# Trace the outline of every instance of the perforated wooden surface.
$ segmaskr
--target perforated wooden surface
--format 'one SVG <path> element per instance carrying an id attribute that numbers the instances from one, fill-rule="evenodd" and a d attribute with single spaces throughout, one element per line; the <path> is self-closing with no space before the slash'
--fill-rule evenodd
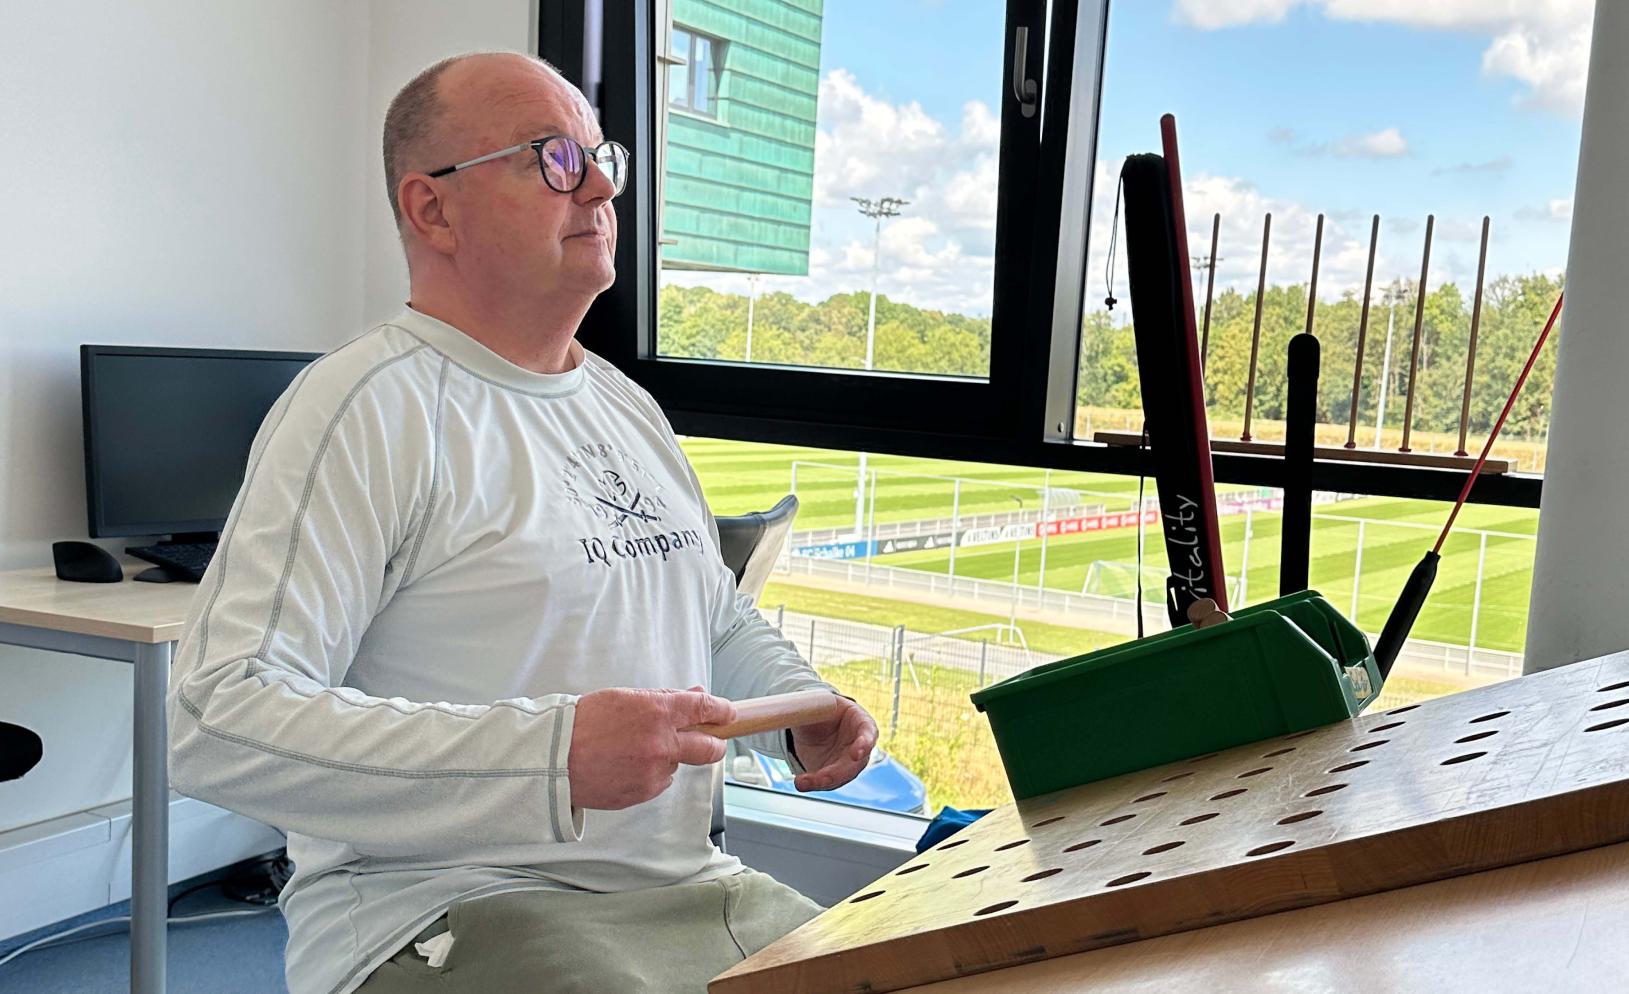
<path id="1" fill-rule="evenodd" d="M 1168 933 L 1366 894 L 1629 839 L 1629 654 L 1618 655 L 1096 783 L 1006 806 L 881 879 L 713 981 L 712 994 L 887 991 Z"/>
<path id="2" fill-rule="evenodd" d="M 908 989 L 907 994 L 1297 994 L 1348 992 L 1396 994 L 1487 994 L 1491 992 L 1543 992 L 1547 994 L 1601 994 L 1629 989 L 1629 845 L 1622 843 L 1423 884 L 1040 961 Z"/>

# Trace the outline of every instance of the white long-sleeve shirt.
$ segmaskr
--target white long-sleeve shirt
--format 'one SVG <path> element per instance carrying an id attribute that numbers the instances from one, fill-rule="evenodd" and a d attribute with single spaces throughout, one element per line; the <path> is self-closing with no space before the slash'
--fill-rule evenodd
<path id="1" fill-rule="evenodd" d="M 170 698 L 171 777 L 175 788 L 285 829 L 296 872 L 281 901 L 290 929 L 286 977 L 292 994 L 345 994 L 454 901 L 526 888 L 620 891 L 711 879 L 741 869 L 708 841 L 712 799 L 722 768 L 682 766 L 664 794 L 626 810 L 585 812 L 573 806 L 567 772 L 577 696 L 606 687 L 683 688 L 699 684 L 733 700 L 825 685 L 736 588 L 698 482 L 654 399 L 603 360 L 574 345 L 577 366 L 561 374 L 535 374 L 503 359 L 457 329 L 410 309 L 307 367 L 273 407 L 254 442 L 245 479 L 176 651 Z M 777 734 L 748 743 L 797 766 Z"/>

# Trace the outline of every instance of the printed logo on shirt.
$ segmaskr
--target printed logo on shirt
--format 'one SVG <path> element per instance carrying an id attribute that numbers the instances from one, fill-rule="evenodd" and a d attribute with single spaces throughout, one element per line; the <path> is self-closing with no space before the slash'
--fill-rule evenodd
<path id="1" fill-rule="evenodd" d="M 611 529 L 610 536 L 591 536 L 577 538 L 588 563 L 611 567 L 616 560 L 655 559 L 665 563 L 677 552 L 704 549 L 700 534 L 694 529 L 656 530 L 669 510 L 664 495 L 666 487 L 635 457 L 620 446 L 604 442 L 579 444 L 567 454 L 561 478 L 565 502 L 586 511 Z"/>
<path id="2" fill-rule="evenodd" d="M 560 477 L 564 499 L 570 505 L 582 508 L 607 525 L 623 530 L 631 523 L 656 523 L 667 510 L 665 487 L 638 458 L 619 445 L 603 442 L 578 444 L 567 452 Z"/>
<path id="3" fill-rule="evenodd" d="M 622 528 L 629 520 L 640 520 L 653 523 L 662 521 L 659 516 L 639 509 L 644 497 L 642 492 L 632 487 L 614 470 L 604 470 L 597 479 L 601 489 L 607 496 L 595 495 L 595 500 L 612 510 L 616 516 L 611 523 L 613 528 Z"/>
<path id="4" fill-rule="evenodd" d="M 613 559 L 630 560 L 659 557 L 662 562 L 667 562 L 672 554 L 689 549 L 700 551 L 703 547 L 699 533 L 691 529 L 684 529 L 644 536 L 614 536 L 608 541 L 596 536 L 578 539 L 588 564 L 598 563 L 608 568 L 612 566 Z"/>

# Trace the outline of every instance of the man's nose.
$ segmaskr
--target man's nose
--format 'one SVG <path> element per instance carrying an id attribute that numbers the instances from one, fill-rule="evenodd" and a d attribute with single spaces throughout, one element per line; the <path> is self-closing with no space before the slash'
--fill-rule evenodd
<path id="1" fill-rule="evenodd" d="M 581 205 L 589 207 L 597 207 L 609 200 L 615 195 L 615 187 L 611 179 L 599 165 L 588 161 L 583 181 L 573 195 L 574 201 Z"/>

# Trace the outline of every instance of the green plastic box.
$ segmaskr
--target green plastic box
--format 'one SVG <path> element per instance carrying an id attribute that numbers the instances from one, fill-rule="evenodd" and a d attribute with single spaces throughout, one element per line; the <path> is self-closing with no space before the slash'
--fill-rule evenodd
<path id="1" fill-rule="evenodd" d="M 1378 697 L 1381 681 L 1368 639 L 1315 591 L 1304 591 L 1235 612 L 1231 621 L 1201 630 L 1190 626 L 1035 668 L 971 694 L 974 705 L 988 716 L 1014 795 L 1020 799 L 1351 718 Z"/>

